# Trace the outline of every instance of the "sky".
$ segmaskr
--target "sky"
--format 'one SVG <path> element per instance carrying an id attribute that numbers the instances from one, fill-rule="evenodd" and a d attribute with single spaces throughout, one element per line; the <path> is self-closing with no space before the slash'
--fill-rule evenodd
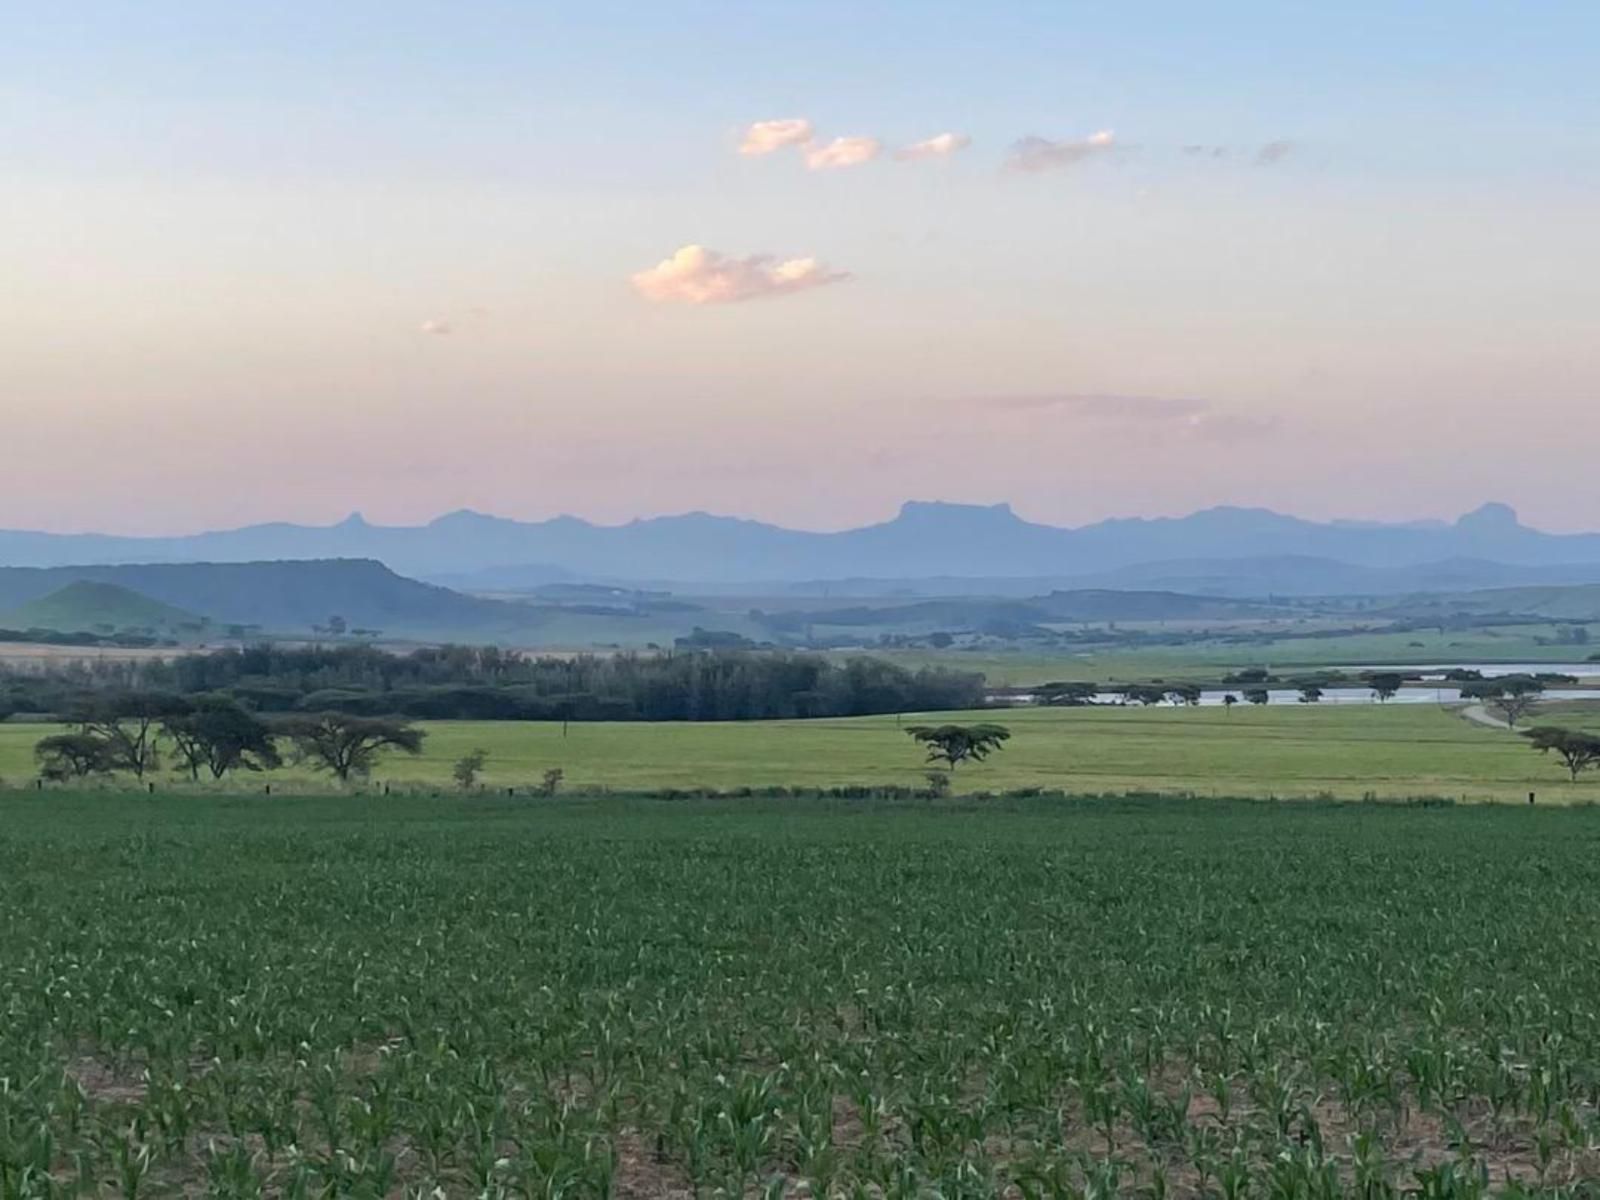
<path id="1" fill-rule="evenodd" d="M 1062 525 L 1239 503 L 1324 518 L 1449 518 L 1493 498 L 1552 530 L 1600 528 L 1600 71 L 1600 5 L 1578 2 L 981 3 L 373 2 L 242 4 L 86 1 L 33 7 L 0 40 L 0 527 L 175 533 L 265 520 L 415 522 L 463 507 L 532 520 L 566 512 L 604 521 L 700 509 L 825 530 L 885 519 L 907 498 L 1013 504 L 1024 517 Z"/>

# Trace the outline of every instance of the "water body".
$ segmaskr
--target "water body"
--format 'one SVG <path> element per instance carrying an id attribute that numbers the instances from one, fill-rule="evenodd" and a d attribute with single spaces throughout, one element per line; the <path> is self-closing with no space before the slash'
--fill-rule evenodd
<path id="1" fill-rule="evenodd" d="M 1452 685 L 1435 687 L 1419 686 L 1401 688 L 1386 704 L 1449 704 L 1462 702 L 1460 687 Z M 1364 687 L 1325 687 L 1320 704 L 1378 704 L 1370 688 Z M 1600 700 L 1600 689 L 1552 688 L 1540 694 L 1546 700 Z M 1199 701 L 1201 706 L 1223 705 L 1226 694 L 1232 694 L 1244 704 L 1243 689 L 1204 690 Z M 1269 704 L 1302 704 L 1299 690 L 1292 688 L 1270 688 L 1268 692 Z M 1122 704 L 1124 698 L 1113 691 L 1096 694 L 1094 704 Z"/>
<path id="2" fill-rule="evenodd" d="M 1386 704 L 1451 704 L 1463 702 L 1459 683 L 1443 681 L 1445 673 L 1456 670 L 1477 670 L 1486 680 L 1514 675 L 1561 674 L 1584 680 L 1600 680 L 1600 663 L 1562 663 L 1487 664 L 1483 663 L 1384 665 L 1331 668 L 1353 675 L 1371 671 L 1396 672 L 1419 678 L 1426 682 L 1403 687 Z M 1320 704 L 1379 704 L 1369 687 L 1356 685 L 1325 687 Z M 1600 700 L 1600 688 L 1552 687 L 1540 694 L 1544 700 Z M 1221 706 L 1229 693 L 1244 703 L 1244 692 L 1251 684 L 1228 688 L 1208 689 L 1201 693 L 1200 706 Z M 1274 687 L 1268 689 L 1269 704 L 1303 704 L 1298 688 Z M 1099 705 L 1126 705 L 1123 695 L 1112 690 L 1096 693 L 1091 703 Z M 1030 694 L 1010 697 L 1016 703 L 1032 703 L 1036 698 Z"/>
<path id="3" fill-rule="evenodd" d="M 1402 688 L 1384 704 L 1451 704 L 1463 702 L 1460 688 L 1452 685 L 1439 687 L 1419 686 Z M 1368 687 L 1330 687 L 1323 689 L 1321 704 L 1380 704 Z M 1579 700 L 1600 701 L 1600 689 L 1552 688 L 1540 693 L 1543 700 Z M 1232 694 L 1239 703 L 1244 703 L 1244 688 L 1203 690 L 1199 702 L 1200 707 L 1225 705 L 1225 696 Z M 1270 688 L 1267 702 L 1272 705 L 1303 703 L 1298 688 Z M 1107 706 L 1139 706 L 1128 702 L 1119 692 L 1097 692 L 1089 703 Z M 1023 705 L 1034 703 L 1037 698 L 1032 693 L 1006 696 L 1006 702 Z M 1160 706 L 1171 706 L 1171 701 L 1163 701 Z"/>
<path id="4" fill-rule="evenodd" d="M 1559 674 L 1572 676 L 1581 679 L 1600 679 L 1600 662 L 1556 663 L 1487 664 L 1481 663 L 1380 665 L 1330 668 L 1353 673 L 1387 671 L 1428 678 L 1442 678 L 1445 673 L 1455 670 L 1477 671 L 1486 678 L 1497 678 L 1514 675 Z"/>

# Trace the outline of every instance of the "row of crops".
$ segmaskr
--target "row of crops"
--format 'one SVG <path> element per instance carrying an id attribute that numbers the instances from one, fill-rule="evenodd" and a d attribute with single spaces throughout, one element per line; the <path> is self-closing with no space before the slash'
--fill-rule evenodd
<path id="1" fill-rule="evenodd" d="M 44 795 L 0 798 L 0 1197 L 91 1196 L 1190 1196 L 1593 1195 L 1600 1161 L 1600 812 L 1119 801 L 964 804 L 237 800 Z"/>

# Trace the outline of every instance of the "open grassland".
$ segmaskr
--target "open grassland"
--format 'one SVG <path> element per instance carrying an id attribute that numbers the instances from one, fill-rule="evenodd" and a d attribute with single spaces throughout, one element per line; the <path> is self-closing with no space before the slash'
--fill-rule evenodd
<path id="1" fill-rule="evenodd" d="M 1593 1195 L 1600 1168 L 1600 811 L 1112 801 L 911 804 L 158 797 L 15 793 L 0 797 L 0 1001 L 0 1192 L 7 1196 L 657 1196 L 1108 1197 L 1118 1194 L 1251 1197 Z"/>
<path id="2" fill-rule="evenodd" d="M 1224 673 L 1246 667 L 1266 667 L 1290 674 L 1297 668 L 1330 668 L 1379 665 L 1489 663 L 1569 663 L 1595 652 L 1592 646 L 1539 644 L 1538 637 L 1552 642 L 1557 626 L 1524 625 L 1440 632 L 1436 629 L 1391 633 L 1379 632 L 1320 638 L 1296 636 L 1287 631 L 1268 642 L 1243 643 L 1208 640 L 1177 646 L 1043 654 L 1036 651 L 888 650 L 865 651 L 906 667 L 939 666 L 982 673 L 993 686 L 1030 686 L 1053 680 L 1095 682 L 1202 679 L 1219 679 Z"/>
<path id="3" fill-rule="evenodd" d="M 1014 738 L 992 760 L 957 771 L 956 790 L 1056 789 L 1080 793 L 1171 792 L 1232 796 L 1387 798 L 1441 795 L 1472 800 L 1524 801 L 1531 789 L 1547 804 L 1600 799 L 1600 772 L 1572 785 L 1556 761 L 1536 754 L 1516 735 L 1463 721 L 1456 712 L 1426 705 L 1370 705 L 1215 708 L 1031 708 L 931 716 L 932 721 L 1003 720 Z M 683 723 L 572 723 L 470 722 L 422 723 L 427 733 L 422 757 L 389 756 L 373 774 L 375 785 L 449 787 L 452 763 L 478 747 L 490 754 L 483 782 L 490 787 L 526 787 L 552 767 L 564 770 L 569 788 L 629 791 L 742 787 L 925 786 L 923 757 L 901 728 L 919 719 L 887 717 L 773 722 Z M 33 778 L 32 745 L 50 726 L 0 724 L 0 777 L 15 788 Z M 291 766 L 270 776 L 241 776 L 231 787 L 329 785 L 302 767 Z"/>

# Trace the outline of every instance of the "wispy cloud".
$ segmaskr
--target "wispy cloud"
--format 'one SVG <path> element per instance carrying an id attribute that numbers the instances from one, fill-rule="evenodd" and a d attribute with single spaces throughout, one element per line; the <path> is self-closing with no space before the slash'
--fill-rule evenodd
<path id="1" fill-rule="evenodd" d="M 1005 163 L 1008 170 L 1033 173 L 1069 167 L 1113 150 L 1117 145 L 1114 131 L 1102 130 L 1080 139 L 1053 140 L 1037 136 L 1027 136 L 1013 143 Z"/>
<path id="2" fill-rule="evenodd" d="M 755 122 L 745 129 L 739 148 L 741 154 L 749 156 L 759 156 L 771 154 L 785 147 L 803 145 L 813 140 L 814 134 L 812 123 L 805 118 L 787 118 Z"/>
<path id="3" fill-rule="evenodd" d="M 876 138 L 860 136 L 837 137 L 826 143 L 810 142 L 803 147 L 806 166 L 811 170 L 841 169 L 866 163 L 877 157 L 881 149 L 881 142 Z"/>
<path id="4" fill-rule="evenodd" d="M 453 331 L 453 326 L 448 320 L 440 319 L 428 319 L 421 322 L 419 332 L 425 335 L 439 336 L 450 335 Z"/>
<path id="5" fill-rule="evenodd" d="M 1274 140 L 1263 145 L 1257 152 L 1255 161 L 1258 165 L 1269 166 L 1277 164 L 1290 154 L 1294 148 L 1294 143 L 1288 140 Z"/>
<path id="6" fill-rule="evenodd" d="M 1046 410 L 1067 411 L 1088 417 L 1146 421 L 1182 419 L 1205 412 L 1210 406 L 1206 400 L 1188 398 L 1092 393 L 1039 393 L 970 397 L 969 402 L 993 408 L 1016 411 L 1035 411 Z"/>
<path id="7" fill-rule="evenodd" d="M 917 161 L 947 158 L 970 145 L 971 139 L 967 135 L 950 132 L 945 132 L 901 148 L 894 156 L 901 161 Z"/>
<path id="8" fill-rule="evenodd" d="M 630 280 L 640 295 L 654 302 L 698 305 L 735 302 L 798 292 L 849 279 L 848 273 L 835 272 L 812 257 L 778 260 L 774 255 L 755 255 L 735 259 L 699 245 L 686 245 L 654 267 L 635 273 Z"/>

